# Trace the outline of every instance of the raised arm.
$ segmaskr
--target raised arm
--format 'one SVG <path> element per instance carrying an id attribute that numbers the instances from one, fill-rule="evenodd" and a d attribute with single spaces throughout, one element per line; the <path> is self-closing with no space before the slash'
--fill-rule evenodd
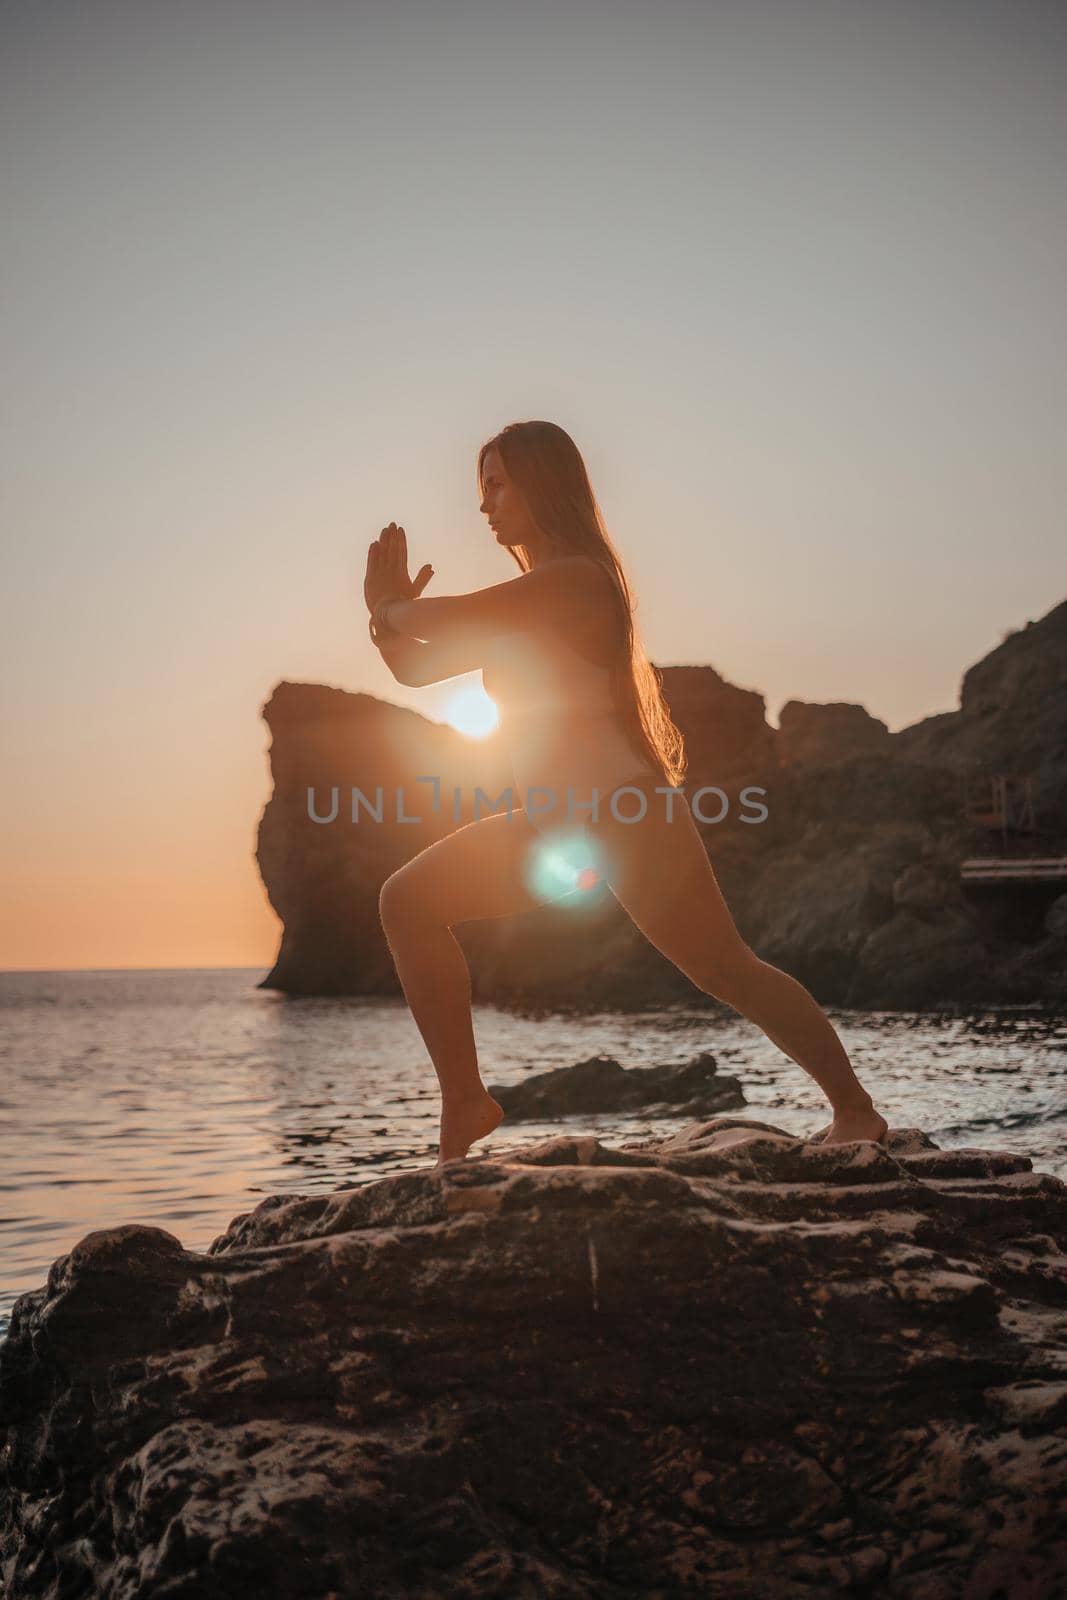
<path id="1" fill-rule="evenodd" d="M 406 686 L 425 686 L 481 668 L 483 652 L 477 643 L 458 639 L 453 641 L 425 642 L 398 633 L 380 640 L 377 647 L 395 679 Z"/>
<path id="2" fill-rule="evenodd" d="M 546 627 L 546 618 L 552 615 L 575 616 L 586 612 L 599 583 L 611 582 L 598 564 L 585 556 L 567 556 L 548 561 L 516 578 L 484 589 L 460 595 L 396 600 L 388 605 L 387 625 L 410 638 L 436 644 L 464 640 L 475 644 L 508 632 L 534 630 Z"/>
<path id="3" fill-rule="evenodd" d="M 426 643 L 398 632 L 378 630 L 371 626 L 371 636 L 395 679 L 405 685 L 422 686 L 476 670 L 482 665 L 482 652 L 470 638 L 459 635 L 454 639 Z M 409 577 L 405 530 L 391 523 L 369 547 L 364 582 L 364 598 L 370 612 L 388 596 L 411 599 L 418 598 L 433 574 L 432 565 L 424 564 L 414 581 Z"/>

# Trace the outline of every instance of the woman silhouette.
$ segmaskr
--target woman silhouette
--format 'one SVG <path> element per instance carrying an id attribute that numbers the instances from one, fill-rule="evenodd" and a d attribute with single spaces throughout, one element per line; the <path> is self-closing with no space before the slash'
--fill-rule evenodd
<path id="1" fill-rule="evenodd" d="M 364 590 L 373 638 L 397 682 L 418 687 L 481 668 L 486 689 L 497 702 L 518 788 L 527 806 L 476 820 L 429 846 L 387 879 L 380 893 L 380 916 L 405 996 L 438 1075 L 442 1097 L 438 1164 L 460 1157 L 501 1123 L 503 1113 L 480 1079 L 472 1020 L 469 968 L 452 929 L 463 921 L 511 916 L 543 903 L 529 888 L 529 862 L 547 828 L 571 827 L 594 851 L 597 871 L 581 875 L 578 891 L 601 876 L 642 933 L 698 987 L 742 1013 L 816 1080 L 829 1100 L 834 1120 L 816 1136 L 827 1143 L 885 1139 L 888 1125 L 860 1084 L 835 1029 L 806 987 L 758 957 L 738 933 L 680 788 L 685 769 L 684 745 L 635 630 L 631 592 L 596 501 L 581 454 L 565 430 L 544 420 L 511 423 L 480 448 L 477 465 L 482 514 L 523 575 L 466 595 L 420 598 L 434 571 L 428 564 L 409 579 L 405 530 L 392 522 L 369 547 Z M 615 802 L 610 797 L 622 785 L 638 798 Z"/>

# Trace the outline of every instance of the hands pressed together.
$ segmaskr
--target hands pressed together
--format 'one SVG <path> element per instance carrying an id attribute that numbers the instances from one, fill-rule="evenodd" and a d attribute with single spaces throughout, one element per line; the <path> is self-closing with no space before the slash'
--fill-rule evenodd
<path id="1" fill-rule="evenodd" d="M 383 529 L 379 537 L 369 545 L 364 583 L 364 598 L 373 620 L 376 607 L 390 600 L 408 600 L 418 598 L 434 574 L 432 565 L 425 564 L 414 579 L 409 578 L 405 529 L 393 522 Z"/>

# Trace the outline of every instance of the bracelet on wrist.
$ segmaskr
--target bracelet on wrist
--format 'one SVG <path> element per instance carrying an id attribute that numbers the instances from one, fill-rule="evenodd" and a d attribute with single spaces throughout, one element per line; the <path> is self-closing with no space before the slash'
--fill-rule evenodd
<path id="1" fill-rule="evenodd" d="M 381 600 L 374 607 L 369 619 L 369 630 L 372 640 L 377 644 L 384 640 L 400 637 L 399 630 L 391 627 L 384 615 L 385 610 L 396 596 Z"/>

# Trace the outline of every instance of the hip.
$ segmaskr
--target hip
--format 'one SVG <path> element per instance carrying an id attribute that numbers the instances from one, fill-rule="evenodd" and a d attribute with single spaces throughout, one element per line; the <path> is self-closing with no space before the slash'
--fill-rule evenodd
<path id="1" fill-rule="evenodd" d="M 638 784 L 661 780 L 659 773 L 611 718 L 594 725 L 592 719 L 581 729 L 524 730 L 524 735 L 508 746 L 517 791 L 516 803 L 524 806 L 534 826 L 574 826 L 587 816 L 596 819 L 600 809 L 611 805 L 613 794 L 632 780 Z"/>

